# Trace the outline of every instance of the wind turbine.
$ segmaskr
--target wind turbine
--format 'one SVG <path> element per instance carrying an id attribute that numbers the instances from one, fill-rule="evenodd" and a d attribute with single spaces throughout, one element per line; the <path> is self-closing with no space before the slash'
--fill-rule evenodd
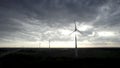
<path id="1" fill-rule="evenodd" d="M 41 45 L 40 41 L 39 40 L 39 48 L 41 48 L 40 44 Z"/>
<path id="2" fill-rule="evenodd" d="M 77 37 L 76 32 L 80 32 L 78 33 L 83 34 L 80 30 L 77 29 L 76 21 L 74 21 L 75 27 L 74 31 L 70 34 L 75 33 L 74 40 L 75 38 L 75 56 L 78 57 L 78 53 L 77 46 Z"/>
<path id="3" fill-rule="evenodd" d="M 39 45 L 38 47 L 41 48 L 40 36 L 39 34 L 39 43 L 38 41 Z"/>
<path id="4" fill-rule="evenodd" d="M 49 50 L 50 48 L 51 44 L 50 46 L 51 40 L 49 38 Z"/>
<path id="5" fill-rule="evenodd" d="M 76 34 L 74 34 L 75 36 L 74 35 L 75 43 L 75 56 L 78 57 L 78 52 L 77 47 L 77 43 L 78 39 L 77 41 L 77 36 L 76 32 L 80 33 L 82 35 L 87 36 L 89 35 L 85 35 L 84 32 L 83 32 L 79 30 L 78 30 L 75 19 L 74 21 L 75 26 L 74 30 L 70 35 L 74 33 Z M 95 37 L 97 34 L 97 32 L 96 31 L 92 32 L 92 33 L 91 37 Z"/>

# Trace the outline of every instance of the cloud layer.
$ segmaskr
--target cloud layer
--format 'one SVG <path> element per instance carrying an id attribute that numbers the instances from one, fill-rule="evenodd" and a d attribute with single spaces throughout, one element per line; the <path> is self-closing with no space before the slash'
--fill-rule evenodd
<path id="1" fill-rule="evenodd" d="M 69 30 L 72 32 L 74 29 L 74 20 L 78 21 L 77 25 L 80 30 L 82 26 L 81 25 L 83 24 L 92 26 L 92 28 L 85 31 L 86 35 L 95 31 L 97 32 L 102 31 L 110 31 L 115 33 L 115 36 L 113 37 L 102 37 L 98 36 L 94 37 L 84 36 L 77 36 L 80 37 L 79 40 L 80 41 L 89 40 L 92 42 L 120 42 L 119 38 L 120 32 L 119 34 L 120 24 L 120 11 L 120 1 L 118 0 L 0 0 L 0 41 L 1 43 L 5 42 L 26 41 L 36 41 L 40 40 L 42 41 L 46 40 L 51 39 L 55 41 L 67 41 L 72 40 L 69 35 L 66 35 L 61 32 L 61 30 Z"/>

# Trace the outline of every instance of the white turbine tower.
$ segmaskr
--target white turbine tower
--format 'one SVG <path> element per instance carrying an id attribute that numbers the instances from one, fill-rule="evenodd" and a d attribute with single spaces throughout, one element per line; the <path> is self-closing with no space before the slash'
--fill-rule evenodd
<path id="1" fill-rule="evenodd" d="M 39 43 L 38 48 L 41 48 L 40 36 L 39 34 L 39 38 L 38 43 L 38 45 Z"/>
<path id="2" fill-rule="evenodd" d="M 49 50 L 51 47 L 51 40 L 49 38 Z"/>
<path id="3" fill-rule="evenodd" d="M 78 53 L 77 46 L 77 37 L 76 32 L 79 32 L 81 34 L 83 33 L 81 31 L 77 29 L 76 21 L 74 21 L 75 27 L 74 31 L 70 34 L 75 33 L 74 40 L 75 38 L 75 56 L 78 57 Z"/>

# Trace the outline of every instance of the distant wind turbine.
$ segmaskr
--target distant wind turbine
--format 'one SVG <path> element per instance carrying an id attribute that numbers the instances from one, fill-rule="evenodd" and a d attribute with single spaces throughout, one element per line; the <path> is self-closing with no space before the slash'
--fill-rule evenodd
<path id="1" fill-rule="evenodd" d="M 39 48 L 41 48 L 41 44 L 39 40 Z"/>
<path id="2" fill-rule="evenodd" d="M 76 21 L 74 21 L 75 27 L 74 31 L 70 34 L 75 33 L 75 37 L 74 35 L 75 41 L 75 56 L 78 57 L 78 53 L 77 46 L 77 37 L 76 32 L 79 32 L 81 34 L 83 33 L 81 31 L 77 29 Z"/>
<path id="3" fill-rule="evenodd" d="M 50 42 L 51 44 L 51 40 L 49 38 L 49 50 L 51 46 Z"/>
<path id="4" fill-rule="evenodd" d="M 39 34 L 39 38 L 38 42 L 39 40 L 38 44 L 39 43 L 38 47 L 41 48 L 40 36 Z"/>

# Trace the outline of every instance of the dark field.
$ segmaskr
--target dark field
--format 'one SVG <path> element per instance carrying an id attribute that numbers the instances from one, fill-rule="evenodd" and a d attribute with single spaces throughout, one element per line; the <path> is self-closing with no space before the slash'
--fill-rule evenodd
<path id="1" fill-rule="evenodd" d="M 8 65 L 13 66 L 15 65 L 20 66 L 29 65 L 27 66 L 34 65 L 38 65 L 39 67 L 39 65 L 43 66 L 41 65 L 47 66 L 47 64 L 53 65 L 54 67 L 54 63 L 56 66 L 56 64 L 61 65 L 63 64 L 68 65 L 76 64 L 77 65 L 82 64 L 82 66 L 86 66 L 93 65 L 93 66 L 97 64 L 98 65 L 102 65 L 104 63 L 110 63 L 112 62 L 107 60 L 109 59 L 110 60 L 116 60 L 120 59 L 120 48 L 79 48 L 78 51 L 78 55 L 80 56 L 76 57 L 75 54 L 75 53 L 74 49 L 70 48 L 71 49 L 63 48 L 65 49 L 61 48 L 61 49 L 59 48 L 55 49 L 51 48 L 53 49 L 41 48 L 42 49 L 38 48 L 1 48 L 0 51 L 0 65 L 4 67 L 4 66 Z"/>

